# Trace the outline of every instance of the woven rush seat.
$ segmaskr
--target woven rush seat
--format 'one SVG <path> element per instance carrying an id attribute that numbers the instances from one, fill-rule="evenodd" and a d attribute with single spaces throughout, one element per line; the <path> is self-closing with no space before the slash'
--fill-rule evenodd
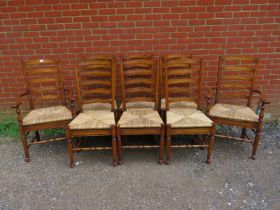
<path id="1" fill-rule="evenodd" d="M 220 118 L 236 120 L 254 122 L 258 122 L 258 116 L 250 107 L 238 105 L 224 104 L 215 104 L 210 110 L 210 111 L 209 115 L 212 117 L 216 117 Z"/>
<path id="2" fill-rule="evenodd" d="M 175 109 L 180 108 L 178 109 L 188 108 L 192 108 L 197 109 L 197 104 L 195 102 L 191 101 L 179 101 L 177 102 L 173 102 L 169 103 L 169 109 Z M 161 109 L 165 109 L 166 108 L 165 99 L 166 98 L 162 98 L 161 101 Z"/>
<path id="3" fill-rule="evenodd" d="M 23 119 L 23 125 L 31 125 L 45 123 L 55 122 L 59 121 L 70 120 L 72 119 L 72 115 L 70 110 L 67 107 L 63 106 L 51 106 L 53 107 L 41 108 L 35 109 L 29 112 Z"/>
<path id="4" fill-rule="evenodd" d="M 90 103 L 88 104 L 83 104 L 82 107 L 83 111 L 89 111 L 100 110 L 104 110 L 111 111 L 111 103 Z M 116 106 L 116 101 L 115 103 L 115 108 Z"/>
<path id="5" fill-rule="evenodd" d="M 144 109 L 133 109 L 123 112 L 123 113 L 118 123 L 118 124 L 120 127 L 121 128 L 150 128 L 161 127 L 161 124 L 163 124 L 163 122 L 160 116 L 157 111 L 150 110 Z"/>
<path id="6" fill-rule="evenodd" d="M 111 126 L 115 124 L 114 114 L 113 112 L 109 112 L 105 110 L 98 110 L 96 111 L 86 111 L 79 114 L 74 120 L 70 122 L 69 126 L 70 130 L 75 130 L 94 129 L 107 129 L 111 128 Z"/>
<path id="7" fill-rule="evenodd" d="M 174 109 L 171 111 L 167 111 L 167 115 L 166 116 L 167 120 L 167 124 L 169 124 L 174 128 L 185 128 L 204 127 L 212 127 L 212 121 L 204 114 L 201 111 L 193 109 Z"/>
<path id="8" fill-rule="evenodd" d="M 132 109 L 149 109 L 154 110 L 154 102 L 144 102 L 141 101 L 137 102 L 130 102 L 126 103 L 126 108 L 127 110 Z M 121 103 L 120 109 L 122 109 L 122 105 Z"/>

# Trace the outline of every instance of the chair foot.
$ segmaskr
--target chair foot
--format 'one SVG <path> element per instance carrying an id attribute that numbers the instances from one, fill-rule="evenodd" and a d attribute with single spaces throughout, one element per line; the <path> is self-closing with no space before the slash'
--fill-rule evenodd
<path id="1" fill-rule="evenodd" d="M 165 161 L 165 163 L 164 161 L 165 165 L 170 165 L 170 161 Z"/>
<path id="2" fill-rule="evenodd" d="M 70 168 L 74 168 L 75 165 L 72 161 L 70 164 Z"/>
<path id="3" fill-rule="evenodd" d="M 30 158 L 25 158 L 25 162 L 30 162 Z"/>
<path id="4" fill-rule="evenodd" d="M 159 165 L 160 164 L 163 164 L 165 162 L 162 160 L 158 160 Z"/>
<path id="5" fill-rule="evenodd" d="M 256 160 L 256 156 L 254 155 L 252 155 L 251 158 L 252 160 Z"/>
<path id="6" fill-rule="evenodd" d="M 117 161 L 118 166 L 119 165 L 122 165 L 123 163 L 123 161 Z"/>
<path id="7" fill-rule="evenodd" d="M 115 168 L 118 164 L 118 162 L 117 161 L 113 161 L 113 165 Z"/>

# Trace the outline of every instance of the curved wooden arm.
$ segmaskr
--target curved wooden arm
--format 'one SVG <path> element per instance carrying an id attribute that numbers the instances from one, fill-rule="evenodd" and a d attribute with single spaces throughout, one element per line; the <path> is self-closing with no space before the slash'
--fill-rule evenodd
<path id="1" fill-rule="evenodd" d="M 258 93 L 259 94 L 259 98 L 261 102 L 261 103 L 265 105 L 266 104 L 270 104 L 270 101 L 268 101 L 263 93 L 259 90 L 253 89 L 253 91 L 252 89 L 253 93 Z"/>
<path id="2" fill-rule="evenodd" d="M 259 117 L 259 121 L 258 119 L 260 126 L 262 126 L 264 115 L 265 105 L 270 103 L 270 101 L 266 100 L 264 94 L 259 90 L 254 89 L 252 90 L 254 95 L 254 93 L 258 93 L 260 97 L 259 96 L 261 104 L 260 105 L 259 110 L 260 108 Z"/>
<path id="3" fill-rule="evenodd" d="M 22 103 L 22 102 L 21 98 L 29 94 L 27 93 L 29 92 L 25 92 L 21 94 L 17 97 L 16 102 L 15 104 L 10 107 L 13 108 L 18 109 Z"/>
<path id="4" fill-rule="evenodd" d="M 11 106 L 11 108 L 17 109 L 16 110 L 17 117 L 19 124 L 22 124 L 22 118 L 23 120 L 22 115 L 20 108 L 20 104 L 21 106 L 22 102 L 21 98 L 29 94 L 28 92 L 29 91 L 25 92 L 19 95 L 16 100 L 16 104 Z"/>

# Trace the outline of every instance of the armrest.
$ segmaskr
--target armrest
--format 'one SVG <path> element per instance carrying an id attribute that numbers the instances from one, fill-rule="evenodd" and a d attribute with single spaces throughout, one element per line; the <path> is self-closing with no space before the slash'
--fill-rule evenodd
<path id="1" fill-rule="evenodd" d="M 17 109 L 16 110 L 16 111 L 18 122 L 21 126 L 22 124 L 22 118 L 23 120 L 22 115 L 20 108 L 19 108 L 22 103 L 22 102 L 21 98 L 29 94 L 28 90 L 27 92 L 25 92 L 19 95 L 16 100 L 16 104 L 11 106 L 11 108 Z"/>
<path id="2" fill-rule="evenodd" d="M 263 105 L 268 104 L 270 104 L 270 101 L 268 101 L 263 93 L 259 90 L 254 89 L 252 90 L 254 94 L 255 93 L 259 94 L 259 96 L 260 100 Z"/>
<path id="3" fill-rule="evenodd" d="M 13 108 L 18 109 L 19 107 L 22 103 L 22 102 L 21 98 L 29 94 L 27 93 L 29 92 L 25 92 L 21 94 L 17 97 L 16 102 L 15 104 L 10 107 Z"/>

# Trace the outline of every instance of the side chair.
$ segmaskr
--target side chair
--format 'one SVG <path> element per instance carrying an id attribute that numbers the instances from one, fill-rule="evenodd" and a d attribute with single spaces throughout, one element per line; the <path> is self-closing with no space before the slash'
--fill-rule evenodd
<path id="1" fill-rule="evenodd" d="M 152 55 L 130 55 L 121 58 L 121 79 L 122 101 L 122 114 L 117 124 L 117 132 L 119 160 L 119 164 L 122 164 L 122 148 L 156 148 L 160 147 L 159 158 L 159 163 L 163 163 L 164 130 L 164 124 L 157 110 L 158 108 L 158 86 L 159 76 L 158 61 Z M 120 137 L 130 135 L 160 135 L 160 141 L 159 145 L 145 145 L 135 146 L 137 145 L 130 146 L 128 145 L 122 146 L 122 141 Z M 150 108 L 152 104 L 153 109 Z"/>
<path id="2" fill-rule="evenodd" d="M 214 142 L 215 124 L 200 110 L 201 106 L 200 104 L 202 81 L 202 59 L 191 58 L 187 55 L 176 55 L 176 59 L 173 55 L 164 56 L 164 71 L 165 105 L 164 105 L 166 116 L 165 115 L 166 123 L 166 164 L 169 164 L 171 159 L 171 148 L 191 148 L 195 147 L 202 148 L 207 148 L 207 163 L 210 164 L 211 160 L 212 147 Z M 200 141 L 195 144 L 173 145 L 171 143 L 171 136 L 175 135 L 196 135 Z M 204 138 L 206 136 L 208 136 L 208 140 Z M 202 139 L 200 135 L 204 136 L 203 137 Z"/>
<path id="3" fill-rule="evenodd" d="M 75 74 L 77 86 L 77 98 L 79 110 L 78 109 L 78 114 L 73 121 L 71 121 L 67 128 L 67 142 L 70 161 L 70 167 L 74 167 L 75 163 L 74 153 L 81 151 L 98 150 L 105 150 L 112 149 L 113 161 L 113 165 L 117 166 L 117 150 L 116 139 L 115 116 L 116 105 L 115 102 L 115 97 L 116 71 L 114 58 L 106 56 L 107 57 L 97 57 L 94 59 L 84 61 L 76 64 L 75 67 Z M 112 147 L 82 147 L 80 143 L 81 142 L 79 137 L 88 137 L 91 136 L 112 136 Z M 78 141 L 73 141 L 74 137 Z"/>
<path id="4" fill-rule="evenodd" d="M 160 113 L 165 122 L 166 122 L 165 115 L 166 117 L 166 112 L 165 91 L 165 85 L 164 87 L 165 79 L 165 62 L 170 62 L 168 61 L 180 59 L 183 57 L 186 57 L 190 59 L 192 58 L 192 55 L 191 54 L 187 55 L 179 54 L 172 54 L 170 55 L 162 56 L 160 59 L 160 69 L 159 74 L 160 72 L 159 81 L 160 86 L 159 88 L 160 98 L 160 102 L 159 107 Z M 179 101 L 177 102 L 173 102 L 169 105 L 173 108 L 197 108 L 197 104 L 193 101 Z"/>

